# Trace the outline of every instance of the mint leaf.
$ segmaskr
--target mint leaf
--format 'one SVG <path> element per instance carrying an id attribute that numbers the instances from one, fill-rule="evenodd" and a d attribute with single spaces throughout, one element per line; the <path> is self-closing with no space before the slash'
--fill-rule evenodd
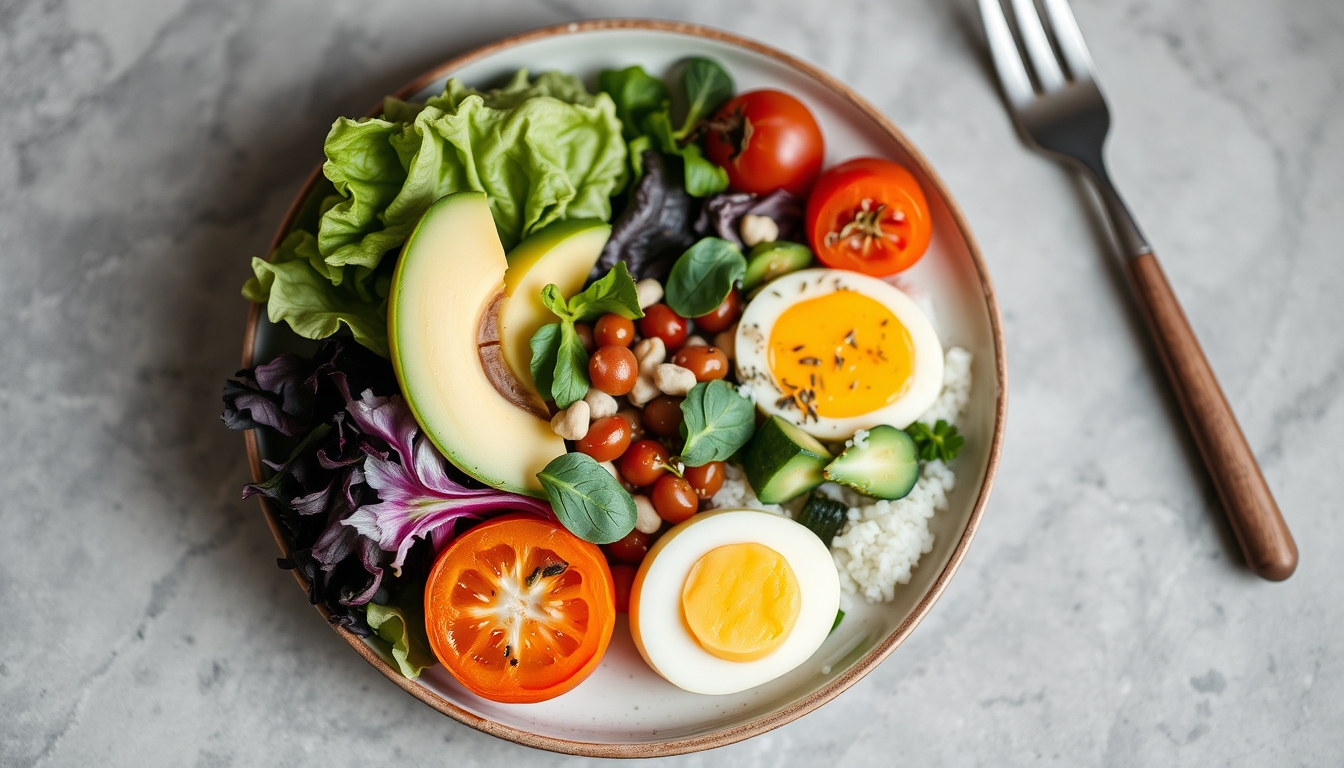
<path id="1" fill-rule="evenodd" d="M 554 323 L 543 326 L 530 339 L 532 354 L 530 362 L 530 371 L 535 385 L 543 397 L 548 397 L 552 389 L 561 334 L 560 324 Z"/>
<path id="2" fill-rule="evenodd" d="M 632 320 L 644 317 L 640 308 L 636 284 L 625 263 L 619 260 L 606 275 L 569 300 L 568 305 L 569 314 L 572 319 L 579 322 L 594 320 L 610 312 Z"/>
<path id="3" fill-rule="evenodd" d="M 755 431 L 755 408 L 749 400 L 739 395 L 734 386 L 721 379 L 697 384 L 687 395 L 681 405 L 685 443 L 680 457 L 687 466 L 701 466 L 713 461 L 723 461 L 729 458 L 750 440 Z"/>
<path id="4" fill-rule="evenodd" d="M 560 324 L 560 338 L 557 350 L 553 382 L 550 390 L 557 407 L 562 409 L 567 408 L 576 401 L 584 398 L 589 388 L 588 369 L 588 354 L 578 336 L 573 323 L 568 321 Z"/>
<path id="5" fill-rule="evenodd" d="M 612 543 L 628 535 L 634 526 L 637 513 L 633 499 L 617 480 L 592 458 L 583 453 L 571 452 L 553 459 L 537 476 L 558 519 L 571 533 L 586 541 L 596 544 Z"/>
<path id="6" fill-rule="evenodd" d="M 665 292 L 665 303 L 682 317 L 697 317 L 713 310 L 727 297 L 735 284 L 744 278 L 747 262 L 735 245 L 719 238 L 707 237 L 702 239 L 685 252 L 674 265 L 668 276 Z"/>

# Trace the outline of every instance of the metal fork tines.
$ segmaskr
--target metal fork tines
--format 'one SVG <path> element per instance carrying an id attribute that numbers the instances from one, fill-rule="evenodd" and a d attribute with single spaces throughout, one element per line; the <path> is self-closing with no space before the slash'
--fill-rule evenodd
<path id="1" fill-rule="evenodd" d="M 1040 150 L 1073 163 L 1094 181 L 1122 251 L 1132 292 L 1172 384 L 1176 396 L 1249 565 L 1264 578 L 1280 580 L 1292 575 L 1297 563 L 1297 548 L 1231 409 L 1154 254 L 1110 180 L 1102 155 L 1110 120 L 1107 105 L 1096 82 L 1092 60 L 1066 0 L 1040 0 L 1049 28 L 1038 13 L 1035 0 L 1010 0 L 1017 30 L 1034 78 L 1029 73 L 999 0 L 978 0 L 989 46 L 1010 112 L 1025 139 Z"/>
<path id="2" fill-rule="evenodd" d="M 1011 0 L 1017 27 L 1037 82 L 1030 78 L 999 0 L 978 0 L 995 68 L 1010 110 L 1021 132 L 1036 148 L 1072 162 L 1093 178 L 1125 256 L 1133 258 L 1152 251 L 1108 176 L 1102 150 L 1110 124 L 1109 111 L 1094 74 L 1091 56 L 1066 0 L 1041 0 L 1056 44 L 1051 43 L 1033 0 Z"/>

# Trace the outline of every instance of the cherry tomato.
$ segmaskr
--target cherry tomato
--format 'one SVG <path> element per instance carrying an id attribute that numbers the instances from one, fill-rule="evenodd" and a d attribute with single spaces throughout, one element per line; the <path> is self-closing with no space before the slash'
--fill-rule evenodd
<path id="1" fill-rule="evenodd" d="M 643 439 L 646 434 L 646 430 L 643 417 L 640 410 L 632 407 L 627 407 L 618 411 L 617 415 L 623 418 L 630 424 L 632 441 L 638 441 Z"/>
<path id="2" fill-rule="evenodd" d="M 561 695 L 579 684 L 597 667 L 612 637 L 616 616 L 613 577 L 599 547 L 579 539 L 556 522 L 529 515 L 508 515 L 484 522 L 456 539 L 437 559 L 425 585 L 425 626 L 431 648 L 447 670 L 470 691 L 495 702 L 526 703 L 543 701 Z"/>
<path id="3" fill-rule="evenodd" d="M 805 196 L 820 172 L 824 155 L 824 142 L 820 128 L 810 111 L 797 98 L 776 90 L 758 90 L 741 94 L 727 102 L 711 120 L 706 141 L 706 154 L 711 161 L 726 169 L 731 190 L 764 195 L 782 188 L 799 197 Z"/>
<path id="4" fill-rule="evenodd" d="M 684 347 L 673 356 L 673 363 L 689 370 L 695 375 L 697 382 L 701 382 L 724 378 L 727 374 L 729 369 L 727 356 L 723 351 L 711 346 L 699 345 Z"/>
<path id="5" fill-rule="evenodd" d="M 668 352 L 672 352 L 682 347 L 687 339 L 688 331 L 688 324 L 685 318 L 678 315 L 665 304 L 656 304 L 645 309 L 645 315 L 640 320 L 640 333 L 647 338 L 656 337 L 662 339 Z"/>
<path id="6" fill-rule="evenodd" d="M 652 440 L 641 440 L 632 444 L 620 458 L 617 467 L 622 477 L 633 485 L 641 487 L 651 485 L 667 472 L 666 465 L 670 456 L 667 450 L 660 442 Z"/>
<path id="7" fill-rule="evenodd" d="M 737 288 L 733 288 L 721 304 L 709 313 L 694 318 L 697 328 L 710 333 L 717 333 L 728 329 L 737 319 L 741 312 L 742 307 L 741 294 Z"/>
<path id="8" fill-rule="evenodd" d="M 589 361 L 588 373 L 592 385 L 609 395 L 618 396 L 627 394 L 634 388 L 638 375 L 636 358 L 630 349 L 620 346 L 603 346 L 593 353 Z"/>
<path id="9" fill-rule="evenodd" d="M 629 347 L 634 337 L 634 325 L 632 320 L 615 314 L 606 314 L 599 319 L 593 329 L 594 342 L 599 346 L 618 346 Z"/>
<path id="10" fill-rule="evenodd" d="M 644 409 L 644 420 L 649 430 L 660 436 L 669 437 L 678 435 L 683 419 L 683 413 L 680 407 L 685 398 L 666 395 L 661 395 L 648 402 Z"/>
<path id="11" fill-rule="evenodd" d="M 698 467 L 684 467 L 683 476 L 693 489 L 700 499 L 709 499 L 720 490 L 725 478 L 725 466 L 723 461 L 712 461 Z"/>
<path id="12" fill-rule="evenodd" d="M 586 323 L 575 323 L 575 329 L 577 334 L 585 351 L 591 354 L 596 350 L 597 346 L 594 339 L 592 326 Z"/>
<path id="13" fill-rule="evenodd" d="M 618 613 L 627 613 L 630 593 L 637 570 L 636 568 L 628 565 L 617 564 L 610 566 L 615 592 L 615 608 Z"/>
<path id="14" fill-rule="evenodd" d="M 699 510 L 699 500 L 695 491 L 687 480 L 671 474 L 666 474 L 658 479 L 651 492 L 651 500 L 659 516 L 668 523 L 675 524 L 682 522 L 694 515 Z"/>
<path id="15" fill-rule="evenodd" d="M 623 417 L 613 415 L 598 420 L 592 423 L 587 433 L 576 442 L 577 449 L 599 462 L 614 461 L 626 451 L 631 441 L 631 429 L 629 424 Z"/>
<path id="16" fill-rule="evenodd" d="M 647 553 L 653 542 L 653 537 L 633 528 L 630 533 L 617 541 L 602 546 L 608 557 L 616 562 L 634 566 L 638 566 Z"/>
<path id="17" fill-rule="evenodd" d="M 875 276 L 888 276 L 910 267 L 925 253 L 932 234 L 931 216 L 926 199 L 918 182 L 906 168 L 893 162 L 870 157 L 853 159 L 830 169 L 819 179 L 808 201 L 806 216 L 806 230 L 816 256 L 829 267 L 855 271 Z"/>

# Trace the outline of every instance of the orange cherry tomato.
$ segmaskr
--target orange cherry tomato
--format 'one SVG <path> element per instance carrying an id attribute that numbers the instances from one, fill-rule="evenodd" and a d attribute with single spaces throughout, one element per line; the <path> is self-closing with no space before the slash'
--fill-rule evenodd
<path id="1" fill-rule="evenodd" d="M 609 313 L 601 317 L 594 326 L 593 333 L 595 343 L 599 346 L 630 346 L 635 334 L 635 329 L 633 321 L 620 315 Z"/>
<path id="2" fill-rule="evenodd" d="M 651 485 L 666 473 L 670 455 L 665 447 L 657 441 L 645 439 L 633 443 L 617 462 L 618 470 L 623 478 L 633 485 L 641 487 Z"/>
<path id="3" fill-rule="evenodd" d="M 657 435 L 667 437 L 679 435 L 684 416 L 680 406 L 685 398 L 667 395 L 660 395 L 647 403 L 644 408 L 643 419 L 648 429 Z"/>
<path id="4" fill-rule="evenodd" d="M 912 266 L 926 252 L 932 233 L 931 216 L 927 201 L 918 182 L 905 167 L 890 161 L 870 157 L 853 159 L 827 170 L 818 180 L 808 200 L 806 216 L 806 230 L 813 249 L 820 261 L 832 268 L 851 270 L 874 276 L 888 276 Z"/>
<path id="5" fill-rule="evenodd" d="M 428 578 L 425 593 L 426 628 L 432 650 L 447 670 L 471 692 L 495 702 L 528 703 L 549 700 L 574 688 L 597 667 L 613 635 L 616 614 L 613 577 L 600 548 L 574 536 L 556 522 L 528 515 L 506 515 L 480 524 L 453 542 L 438 558 Z"/>
<path id="6" fill-rule="evenodd" d="M 616 396 L 628 394 L 636 384 L 638 374 L 636 358 L 631 350 L 622 346 L 609 345 L 601 347 L 590 357 L 588 374 L 593 386 L 609 395 Z"/>
<path id="7" fill-rule="evenodd" d="M 712 461 L 698 467 L 684 467 L 683 477 L 691 485 L 699 499 L 709 499 L 721 489 L 726 475 L 725 463 L 721 461 Z"/>
<path id="8" fill-rule="evenodd" d="M 651 500 L 659 516 L 665 521 L 675 525 L 692 517 L 699 510 L 699 499 L 694 488 L 687 480 L 668 473 L 659 478 L 652 488 Z"/>
<path id="9" fill-rule="evenodd" d="M 702 382 L 725 378 L 729 370 L 728 358 L 723 351 L 711 346 L 701 345 L 684 347 L 673 355 L 672 363 L 690 370 L 695 376 L 697 382 Z"/>
<path id="10" fill-rule="evenodd" d="M 576 442 L 576 448 L 599 462 L 613 461 L 622 455 L 631 443 L 631 425 L 617 414 L 599 419 L 591 424 L 586 434 Z"/>

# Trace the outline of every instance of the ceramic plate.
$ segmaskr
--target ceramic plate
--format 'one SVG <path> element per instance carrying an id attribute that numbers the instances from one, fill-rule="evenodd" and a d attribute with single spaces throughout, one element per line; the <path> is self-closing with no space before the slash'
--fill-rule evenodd
<path id="1" fill-rule="evenodd" d="M 633 644 L 622 614 L 611 646 L 597 671 L 574 691 L 546 703 L 504 706 L 469 695 L 441 666 L 429 669 L 416 682 L 403 678 L 360 638 L 338 629 L 351 646 L 397 685 L 441 712 L 482 731 L 530 746 L 583 755 L 644 757 L 683 753 L 731 743 L 787 723 L 832 699 L 887 657 L 927 614 L 962 560 L 987 501 L 1001 446 L 1005 412 L 1006 372 L 1000 320 L 990 280 L 976 245 L 952 197 L 919 152 L 883 115 L 839 82 L 811 66 L 761 44 L 705 28 L 665 22 L 623 20 L 576 23 L 535 31 L 495 43 L 450 61 L 409 84 L 397 96 L 418 99 L 440 92 L 449 75 L 481 88 L 499 84 L 520 67 L 537 72 L 552 69 L 580 75 L 592 85 L 598 71 L 637 64 L 660 76 L 687 56 L 710 56 L 726 66 L 740 91 L 769 87 L 789 92 L 808 104 L 826 136 L 826 166 L 857 155 L 879 155 L 905 164 L 920 178 L 932 209 L 935 235 L 925 257 L 900 277 L 900 284 L 928 297 L 943 345 L 964 347 L 974 353 L 972 403 L 959 426 L 968 446 L 953 464 L 958 479 L 947 509 L 931 521 L 936 543 L 891 603 L 858 605 L 811 659 L 793 672 L 766 685 L 730 696 L 705 696 L 685 692 L 664 681 L 645 665 Z M 254 307 L 245 343 L 244 367 L 269 359 L 284 349 L 303 347 L 288 329 L 272 326 Z M 249 431 L 248 444 L 254 477 L 260 481 L 265 446 Z M 277 245 L 316 178 L 315 171 L 275 236 Z M 265 511 L 282 549 L 287 549 L 270 508 Z"/>

